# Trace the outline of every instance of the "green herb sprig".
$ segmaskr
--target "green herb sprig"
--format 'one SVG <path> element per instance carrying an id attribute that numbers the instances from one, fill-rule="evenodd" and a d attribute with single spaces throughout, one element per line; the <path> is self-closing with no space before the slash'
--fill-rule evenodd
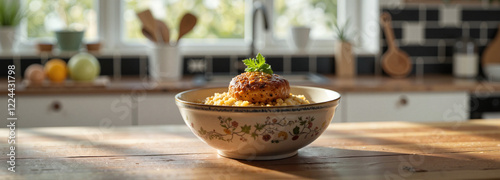
<path id="1" fill-rule="evenodd" d="M 250 58 L 243 60 L 243 63 L 248 67 L 244 70 L 247 72 L 263 72 L 269 74 L 273 74 L 273 72 L 270 65 L 265 62 L 265 58 L 259 53 L 256 57 L 257 58 Z"/>

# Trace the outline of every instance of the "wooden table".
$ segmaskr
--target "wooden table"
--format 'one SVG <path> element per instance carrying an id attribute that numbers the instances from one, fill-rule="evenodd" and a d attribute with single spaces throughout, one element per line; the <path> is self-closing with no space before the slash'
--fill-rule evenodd
<path id="1" fill-rule="evenodd" d="M 476 179 L 484 178 L 495 179 L 500 178 L 500 119 L 497 120 L 474 120 L 463 123 L 454 122 L 444 123 L 418 123 L 396 122 L 358 123 L 332 124 L 315 142 L 300 150 L 298 155 L 287 159 L 268 161 L 243 161 L 230 159 L 218 156 L 215 150 L 201 142 L 185 126 L 125 127 L 117 127 L 107 126 L 90 128 L 86 127 L 44 128 L 21 129 L 17 130 L 16 173 L 7 172 L 7 158 L 8 146 L 6 139 L 2 140 L 1 151 L 0 179 L 270 179 L 311 178 L 331 179 L 335 178 L 348 179 Z M 4 127 L 0 132 L 4 138 L 9 132 Z"/>

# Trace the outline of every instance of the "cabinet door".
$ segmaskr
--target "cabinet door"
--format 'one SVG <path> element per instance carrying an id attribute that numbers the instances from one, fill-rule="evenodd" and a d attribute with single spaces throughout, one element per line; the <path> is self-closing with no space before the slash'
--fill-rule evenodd
<path id="1" fill-rule="evenodd" d="M 405 121 L 418 122 L 441 121 L 463 121 L 469 119 L 469 95 L 465 92 L 442 92 L 438 93 L 347 93 L 344 100 L 347 113 L 346 118 L 348 122 L 379 121 Z"/>
<path id="2" fill-rule="evenodd" d="M 132 115 L 131 111 L 132 103 L 130 95 L 52 95 L 48 96 L 32 95 L 17 95 L 17 104 L 18 124 L 22 127 L 76 126 L 111 126 L 132 125 Z"/>
<path id="3" fill-rule="evenodd" d="M 138 125 L 154 125 L 177 124 L 185 124 L 178 109 L 175 103 L 175 93 L 149 93 L 137 98 L 138 106 Z"/>

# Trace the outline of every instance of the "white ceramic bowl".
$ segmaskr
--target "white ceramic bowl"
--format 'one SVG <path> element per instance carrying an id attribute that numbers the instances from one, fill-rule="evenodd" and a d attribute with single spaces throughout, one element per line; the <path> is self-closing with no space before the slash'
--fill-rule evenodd
<path id="1" fill-rule="evenodd" d="M 488 79 L 495 81 L 500 81 L 500 64 L 489 64 L 483 67 L 485 67 L 485 74 Z"/>
<path id="2" fill-rule="evenodd" d="M 176 103 L 185 122 L 189 126 L 193 133 L 206 143 L 217 150 L 220 155 L 230 158 L 252 160 L 266 160 L 286 158 L 297 154 L 297 150 L 313 142 L 329 125 L 334 115 L 336 108 L 340 101 L 340 94 L 334 91 L 321 88 L 298 86 L 291 86 L 291 93 L 298 95 L 304 95 L 312 103 L 307 105 L 264 107 L 245 107 L 225 106 L 207 105 L 198 103 L 207 97 L 211 96 L 215 93 L 220 93 L 228 91 L 227 87 L 220 88 L 196 89 L 182 92 L 176 95 Z"/>

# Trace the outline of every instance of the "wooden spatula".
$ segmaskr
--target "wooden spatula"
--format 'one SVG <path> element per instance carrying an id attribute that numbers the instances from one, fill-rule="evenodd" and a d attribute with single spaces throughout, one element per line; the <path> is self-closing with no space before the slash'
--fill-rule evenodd
<path id="1" fill-rule="evenodd" d="M 401 78 L 406 77 L 411 71 L 411 62 L 409 57 L 407 53 L 398 48 L 395 43 L 394 33 L 392 27 L 391 22 L 391 18 L 390 13 L 384 12 L 381 17 L 381 22 L 383 26 L 385 32 L 386 40 L 388 45 L 388 49 L 382 57 L 382 67 L 385 72 L 392 77 Z"/>
<path id="2" fill-rule="evenodd" d="M 147 10 L 140 12 L 136 15 L 138 16 L 147 32 L 149 32 L 153 38 L 153 39 L 158 40 L 162 39 L 161 36 L 161 34 L 158 27 L 156 19 L 153 16 L 150 10 Z M 156 41 L 154 42 L 158 42 L 160 41 Z"/>
<path id="3" fill-rule="evenodd" d="M 483 67 L 489 64 L 498 63 L 500 63 L 500 24 L 495 37 L 487 46 L 482 55 L 482 63 Z"/>
<path id="4" fill-rule="evenodd" d="M 166 44 L 169 44 L 170 42 L 170 34 L 168 26 L 162 21 L 158 20 L 156 20 L 156 24 L 157 24 L 162 37 L 162 41 Z"/>
<path id="5" fill-rule="evenodd" d="M 150 32 L 145 29 L 145 27 L 142 27 L 141 30 L 143 35 L 152 42 L 155 43 L 159 42 L 158 41 L 157 39 L 154 39 L 156 38 L 152 36 Z"/>
<path id="6" fill-rule="evenodd" d="M 192 30 L 196 24 L 197 23 L 197 19 L 194 15 L 190 13 L 186 13 L 182 18 L 180 23 L 179 30 L 179 36 L 177 40 L 178 41 L 186 34 Z"/>

